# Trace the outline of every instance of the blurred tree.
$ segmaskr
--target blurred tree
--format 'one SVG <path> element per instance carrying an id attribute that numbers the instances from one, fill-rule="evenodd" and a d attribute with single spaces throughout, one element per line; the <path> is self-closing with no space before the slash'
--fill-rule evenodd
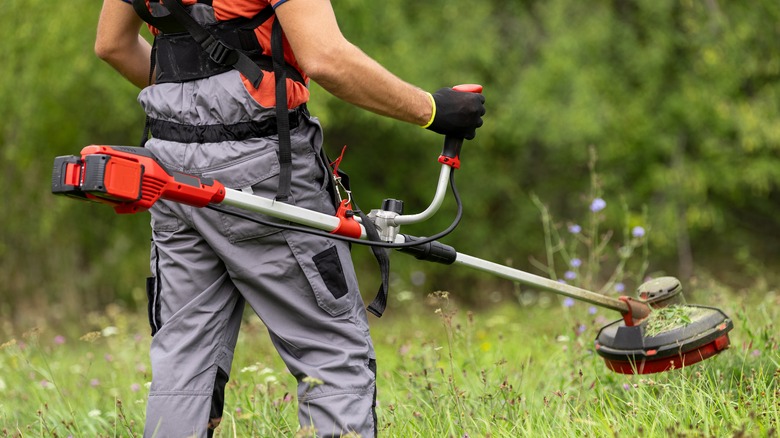
<path id="1" fill-rule="evenodd" d="M 542 254 L 544 243 L 539 213 L 528 195 L 532 192 L 545 202 L 560 224 L 584 220 L 591 199 L 588 149 L 597 150 L 597 193 L 608 202 L 603 214 L 612 228 L 641 225 L 649 230 L 653 266 L 683 277 L 703 268 L 735 281 L 766 272 L 777 261 L 780 160 L 780 52 L 780 4 L 775 0 L 757 0 L 746 4 L 708 0 L 594 0 L 491 0 L 484 2 L 441 0 L 421 2 L 343 0 L 334 3 L 345 36 L 401 77 L 428 90 L 470 81 L 485 85 L 488 113 L 475 141 L 467 142 L 462 152 L 463 168 L 455 174 L 466 209 L 461 228 L 443 241 L 463 252 L 528 269 L 527 256 Z M 48 183 L 53 157 L 73 154 L 91 143 L 136 144 L 144 119 L 135 99 L 137 91 L 92 54 L 99 3 L 78 0 L 66 3 L 6 0 L 0 25 L 0 95 L 2 182 L 7 190 L 0 232 L 1 305 L 3 314 L 16 315 L 19 308 L 48 303 L 66 313 L 101 306 L 112 300 L 143 303 L 143 277 L 147 275 L 148 216 L 116 216 L 109 208 L 50 196 Z M 349 146 L 343 168 L 351 174 L 358 203 L 364 209 L 376 208 L 386 196 L 405 200 L 408 214 L 422 210 L 430 201 L 437 174 L 441 138 L 436 134 L 373 115 L 342 103 L 312 83 L 312 111 L 324 121 L 327 151 L 335 156 L 345 143 Z M 448 288 L 462 292 L 512 288 L 504 282 L 443 266 L 427 265 L 399 255 L 393 257 L 397 288 L 425 291 Z M 403 230 L 412 234 L 429 235 L 447 226 L 455 213 L 450 200 L 433 220 Z M 372 257 L 359 250 L 356 259 L 366 280 L 375 277 Z"/>

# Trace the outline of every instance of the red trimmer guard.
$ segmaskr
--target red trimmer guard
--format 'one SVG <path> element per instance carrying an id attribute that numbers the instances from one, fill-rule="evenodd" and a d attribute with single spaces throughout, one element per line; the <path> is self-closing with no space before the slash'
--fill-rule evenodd
<path id="1" fill-rule="evenodd" d="M 696 309 L 696 314 L 690 323 L 650 336 L 646 334 L 647 330 L 647 322 L 634 326 L 626 326 L 624 320 L 619 320 L 602 328 L 597 336 L 595 343 L 596 352 L 603 357 L 608 368 L 616 372 L 626 374 L 648 374 L 683 368 L 704 360 L 717 354 L 729 347 L 728 333 L 733 327 L 733 322 L 719 309 L 701 306 L 688 306 Z"/>

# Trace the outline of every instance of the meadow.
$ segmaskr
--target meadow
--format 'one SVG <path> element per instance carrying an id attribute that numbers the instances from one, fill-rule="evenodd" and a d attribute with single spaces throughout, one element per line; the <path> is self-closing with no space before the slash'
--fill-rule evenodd
<path id="1" fill-rule="evenodd" d="M 777 437 L 780 423 L 780 352 L 774 323 L 780 320 L 780 295 L 767 286 L 747 291 L 734 291 L 700 280 L 686 290 L 687 301 L 720 307 L 734 322 L 730 349 L 713 358 L 685 368 L 664 373 L 630 376 L 610 372 L 592 348 L 598 329 L 621 315 L 545 293 L 519 289 L 516 295 L 490 307 L 473 310 L 458 301 L 456 295 L 437 291 L 424 298 L 405 291 L 395 293 L 386 317 L 370 320 L 378 357 L 378 412 L 380 436 L 395 437 L 611 437 L 624 436 Z M 147 354 L 150 339 L 144 314 L 110 305 L 105 311 L 87 314 L 79 324 L 64 331 L 44 322 L 20 335 L 4 330 L 0 351 L 0 435 L 15 437 L 141 437 L 146 400 L 151 374 Z M 224 420 L 214 436 L 223 437 L 313 436 L 311 431 L 297 429 L 295 382 L 270 346 L 263 324 L 253 315 L 247 314 L 228 386 Z"/>

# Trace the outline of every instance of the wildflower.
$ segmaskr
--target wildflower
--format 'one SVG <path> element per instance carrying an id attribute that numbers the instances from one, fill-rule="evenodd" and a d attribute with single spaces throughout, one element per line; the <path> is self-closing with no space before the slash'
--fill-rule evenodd
<path id="1" fill-rule="evenodd" d="M 590 206 L 590 210 L 593 212 L 598 212 L 602 210 L 606 207 L 606 202 L 601 198 L 597 198 L 592 201 L 592 202 Z"/>
<path id="2" fill-rule="evenodd" d="M 624 383 L 623 385 L 623 389 L 625 390 L 629 390 L 631 389 L 631 385 L 627 384 L 629 383 Z"/>
<path id="3" fill-rule="evenodd" d="M 249 372 L 256 372 L 260 369 L 259 368 L 258 364 L 253 364 L 255 365 L 252 365 L 242 368 L 240 372 L 242 373 Z"/>
<path id="4" fill-rule="evenodd" d="M 581 266 L 582 264 L 582 260 L 578 258 L 574 258 L 570 260 L 570 266 L 574 268 L 577 268 Z"/>
<path id="5" fill-rule="evenodd" d="M 574 280 L 577 276 L 575 272 L 571 271 L 566 271 L 564 274 L 564 278 L 568 280 Z"/>
<path id="6" fill-rule="evenodd" d="M 101 411 L 97 409 L 94 409 L 88 412 L 88 416 L 92 418 L 99 417 L 100 417 L 102 413 Z"/>
<path id="7" fill-rule="evenodd" d="M 568 231 L 572 234 L 579 234 L 581 231 L 581 226 L 577 224 L 570 224 L 568 227 Z"/>
<path id="8" fill-rule="evenodd" d="M 140 386 L 138 383 L 135 383 L 131 384 L 130 388 L 132 392 L 137 392 L 140 390 Z"/>
<path id="9" fill-rule="evenodd" d="M 102 337 L 107 337 L 112 336 L 118 334 L 119 331 L 117 327 L 111 326 L 109 326 L 104 328 L 101 332 Z"/>
<path id="10" fill-rule="evenodd" d="M 625 288 L 625 287 L 624 283 L 620 282 L 615 284 L 614 288 L 616 292 L 620 293 L 624 292 Z"/>
<path id="11" fill-rule="evenodd" d="M 563 303 L 564 307 L 566 307 L 568 308 L 573 306 L 575 302 L 574 303 L 574 299 L 568 297 L 564 299 Z"/>
<path id="12" fill-rule="evenodd" d="M 411 283 L 416 286 L 420 286 L 424 285 L 426 280 L 426 276 L 425 272 L 421 271 L 415 271 L 411 273 L 410 278 Z"/>
<path id="13" fill-rule="evenodd" d="M 307 376 L 302 379 L 303 382 L 308 384 L 310 388 L 311 387 L 315 387 L 324 384 L 324 381 L 315 377 Z"/>
<path id="14" fill-rule="evenodd" d="M 111 354 L 106 354 L 105 353 L 104 358 L 107 362 L 112 362 L 114 358 L 113 357 Z"/>
<path id="15" fill-rule="evenodd" d="M 49 388 L 51 383 L 44 379 L 45 380 L 41 380 L 40 383 L 41 387 L 45 388 Z"/>
<path id="16" fill-rule="evenodd" d="M 17 344 L 17 343 L 16 339 L 11 339 L 11 340 L 6 342 L 1 345 L 0 346 L 0 350 L 4 350 L 5 349 L 13 346 Z"/>
<path id="17" fill-rule="evenodd" d="M 640 238 L 644 236 L 645 234 L 645 230 L 643 227 L 639 226 L 635 226 L 632 230 L 632 236 L 636 238 Z"/>
<path id="18" fill-rule="evenodd" d="M 566 284 L 568 283 L 563 279 L 558 279 L 557 281 L 559 282 L 557 283 Z"/>
<path id="19" fill-rule="evenodd" d="M 751 352 L 752 356 L 757 357 L 761 355 L 761 354 L 760 350 L 756 349 Z"/>
<path id="20" fill-rule="evenodd" d="M 101 337 L 101 332 L 97 331 L 93 331 L 85 334 L 79 338 L 81 340 L 87 342 L 93 342 Z"/>
<path id="21" fill-rule="evenodd" d="M 577 328 L 576 330 L 577 334 L 581 334 L 586 330 L 586 326 L 584 324 L 580 324 Z"/>
<path id="22" fill-rule="evenodd" d="M 56 345 L 60 345 L 64 344 L 66 340 L 65 339 L 63 336 L 59 335 L 57 335 L 53 340 Z"/>
<path id="23" fill-rule="evenodd" d="M 589 306 L 588 313 L 591 315 L 595 315 L 597 312 L 597 308 L 595 306 L 591 306 L 590 308 Z"/>
<path id="24" fill-rule="evenodd" d="M 100 381 L 98 379 L 94 378 L 90 380 L 90 386 L 92 387 L 96 387 L 100 385 Z"/>

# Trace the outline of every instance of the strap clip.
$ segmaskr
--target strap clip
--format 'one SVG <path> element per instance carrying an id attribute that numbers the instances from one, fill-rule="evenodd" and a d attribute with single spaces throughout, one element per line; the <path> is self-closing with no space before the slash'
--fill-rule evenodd
<path id="1" fill-rule="evenodd" d="M 238 56 L 234 49 L 228 46 L 223 42 L 211 36 L 209 36 L 206 41 L 204 41 L 202 45 L 206 50 L 209 55 L 209 58 L 216 63 L 222 65 L 233 65 L 238 61 Z"/>
<path id="2" fill-rule="evenodd" d="M 340 220 L 339 226 L 330 233 L 354 238 L 359 239 L 362 234 L 361 224 L 354 218 L 355 213 L 352 209 L 349 199 L 345 199 L 341 201 L 336 213 L 336 217 Z"/>

